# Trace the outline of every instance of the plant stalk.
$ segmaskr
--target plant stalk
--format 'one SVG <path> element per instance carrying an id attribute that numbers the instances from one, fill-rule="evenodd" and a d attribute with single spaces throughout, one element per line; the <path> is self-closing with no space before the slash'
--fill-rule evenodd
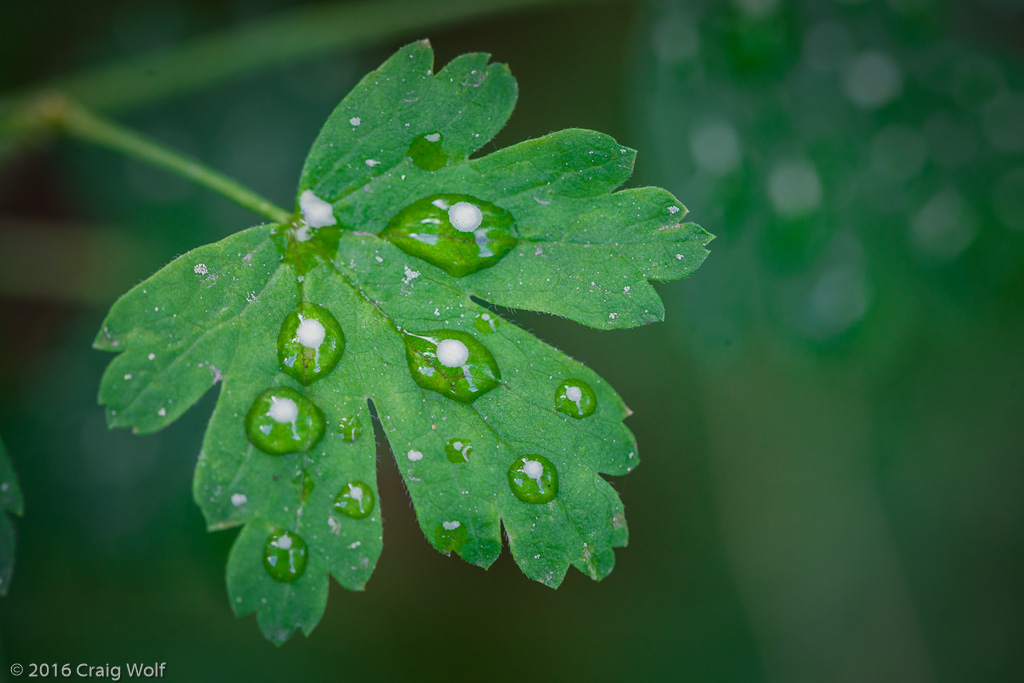
<path id="1" fill-rule="evenodd" d="M 232 179 L 192 158 L 143 136 L 113 121 L 106 119 L 59 95 L 53 95 L 41 99 L 32 110 L 45 127 L 62 132 L 70 136 L 123 154 L 173 173 L 213 192 L 273 222 L 286 223 L 292 219 L 292 214 Z"/>

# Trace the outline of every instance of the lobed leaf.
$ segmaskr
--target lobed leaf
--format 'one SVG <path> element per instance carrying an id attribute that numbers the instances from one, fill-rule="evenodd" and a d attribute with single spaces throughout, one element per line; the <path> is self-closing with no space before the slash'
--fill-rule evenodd
<path id="1" fill-rule="evenodd" d="M 236 614 L 255 613 L 266 637 L 281 643 L 297 628 L 309 634 L 325 608 L 330 574 L 348 589 L 363 589 L 383 547 L 370 405 L 397 461 L 426 539 L 438 550 L 487 568 L 501 552 L 503 527 L 512 553 L 525 575 L 557 588 L 571 564 L 597 580 L 612 571 L 615 549 L 628 541 L 623 505 L 604 475 L 624 475 L 638 464 L 635 439 L 622 421 L 630 413 L 614 390 L 594 372 L 497 315 L 483 302 L 558 314 L 597 328 L 625 328 L 661 319 L 665 309 L 649 281 L 683 278 L 701 264 L 710 235 L 682 219 L 686 209 L 664 189 L 643 188 L 614 192 L 631 174 L 634 153 L 603 134 L 582 130 L 562 131 L 472 160 L 468 158 L 501 128 L 513 108 L 517 85 L 505 65 L 489 64 L 487 54 L 464 55 L 433 76 L 431 48 L 424 41 L 407 46 L 362 80 L 329 118 L 309 154 L 300 179 L 295 218 L 290 224 L 255 227 L 184 255 L 123 296 L 109 313 L 95 345 L 118 353 L 104 375 L 99 396 L 111 425 L 152 432 L 174 420 L 214 384 L 222 384 L 199 458 L 193 491 L 211 529 L 243 526 L 228 559 L 227 584 Z M 319 358 L 326 330 L 343 330 L 340 357 Z M 551 481 L 557 471 L 557 492 L 532 499 L 525 489 Z M 279 438 L 294 452 L 274 456 L 266 440 Z"/>

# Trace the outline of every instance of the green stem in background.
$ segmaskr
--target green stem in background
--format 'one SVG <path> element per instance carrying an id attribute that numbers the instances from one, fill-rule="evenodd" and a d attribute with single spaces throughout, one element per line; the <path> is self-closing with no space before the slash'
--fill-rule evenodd
<path id="1" fill-rule="evenodd" d="M 291 220 L 292 215 L 246 187 L 199 162 L 130 130 L 114 122 L 101 117 L 60 96 L 52 96 L 41 100 L 34 109 L 36 116 L 42 125 L 65 133 L 72 137 L 104 147 L 163 169 L 189 180 L 226 198 L 273 222 L 284 223 Z"/>
<path id="2" fill-rule="evenodd" d="M 547 5 L 561 5 L 582 0 L 446 0 L 442 3 L 423 0 L 366 0 L 358 3 L 339 3 L 302 8 L 257 21 L 248 25 L 133 59 L 82 71 L 46 84 L 20 97 L 0 102 L 0 119 L 6 118 L 27 99 L 33 99 L 40 92 L 59 92 L 94 111 L 112 112 L 122 111 L 206 87 L 243 74 L 315 57 L 331 51 L 368 45 L 391 37 L 438 28 L 449 28 L 472 19 L 509 11 Z"/>

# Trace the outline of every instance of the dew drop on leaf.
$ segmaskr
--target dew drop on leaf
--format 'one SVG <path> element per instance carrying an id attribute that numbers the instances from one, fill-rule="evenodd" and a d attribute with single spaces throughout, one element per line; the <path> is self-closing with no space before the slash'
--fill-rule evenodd
<path id="1" fill-rule="evenodd" d="M 483 313 L 476 316 L 474 320 L 474 327 L 479 331 L 485 334 L 489 334 L 496 331 L 499 323 L 499 318 L 497 315 L 489 313 Z"/>
<path id="2" fill-rule="evenodd" d="M 490 351 L 470 334 L 453 330 L 438 330 L 419 334 L 406 332 L 404 336 L 408 366 L 413 378 L 420 387 L 431 390 L 463 403 L 470 403 L 478 397 L 499 385 L 501 376 L 497 363 Z"/>
<path id="3" fill-rule="evenodd" d="M 452 194 L 439 194 L 426 197 L 411 204 L 396 215 L 379 235 L 406 253 L 431 263 L 453 276 L 461 277 L 494 265 L 516 246 L 517 240 L 512 234 L 514 219 L 510 213 L 493 204 L 468 195 Z"/>
<path id="4" fill-rule="evenodd" d="M 464 524 L 457 520 L 451 520 L 449 521 L 443 521 L 441 525 L 435 526 L 434 535 L 435 546 L 442 552 L 459 551 L 466 543 L 468 536 L 467 530 Z"/>
<path id="5" fill-rule="evenodd" d="M 374 493 L 368 485 L 360 481 L 354 481 L 344 485 L 336 497 L 333 504 L 335 510 L 351 518 L 360 519 L 367 517 L 373 511 L 375 500 Z"/>
<path id="6" fill-rule="evenodd" d="M 284 583 L 292 583 L 303 574 L 306 567 L 308 551 L 307 544 L 299 535 L 286 531 L 280 531 L 271 534 L 268 538 L 265 546 L 263 559 L 264 567 L 273 580 Z"/>
<path id="7" fill-rule="evenodd" d="M 358 416 L 349 416 L 340 418 L 339 423 L 339 431 L 344 441 L 349 443 L 353 442 L 361 436 L 363 427 L 361 421 Z"/>
<path id="8" fill-rule="evenodd" d="M 308 399 L 294 389 L 286 387 L 276 387 L 264 391 L 254 401 L 246 416 L 245 429 L 249 441 L 261 450 L 272 455 L 309 451 L 322 437 L 325 429 L 325 421 L 322 411 Z"/>
<path id="9" fill-rule="evenodd" d="M 453 438 L 446 443 L 445 450 L 446 456 L 449 461 L 453 463 L 464 463 L 469 461 L 469 455 L 472 451 L 471 440 L 463 438 Z"/>
<path id="10" fill-rule="evenodd" d="M 436 132 L 422 135 L 414 139 L 408 148 L 407 155 L 415 166 L 428 171 L 438 170 L 446 165 L 449 158 L 443 147 L 441 134 Z"/>
<path id="11" fill-rule="evenodd" d="M 595 411 L 597 406 L 597 398 L 592 388 L 586 382 L 576 379 L 570 379 L 561 383 L 555 393 L 555 409 L 578 419 L 592 415 Z"/>
<path id="12" fill-rule="evenodd" d="M 558 490 L 558 477 L 556 469 L 552 462 L 541 455 L 526 455 L 514 460 L 508 470 L 508 481 L 513 494 L 520 500 L 527 503 L 536 504 L 547 503 L 554 498 Z"/>
<path id="13" fill-rule="evenodd" d="M 298 309 L 287 316 L 282 324 L 278 337 L 278 359 L 281 370 L 303 385 L 308 385 L 328 374 L 339 362 L 345 349 L 345 338 L 340 324 L 327 308 L 304 301 Z"/>

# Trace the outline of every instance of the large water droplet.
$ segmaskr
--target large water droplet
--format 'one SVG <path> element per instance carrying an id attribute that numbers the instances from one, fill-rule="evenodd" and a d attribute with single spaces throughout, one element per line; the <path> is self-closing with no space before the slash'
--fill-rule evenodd
<path id="1" fill-rule="evenodd" d="M 380 235 L 408 254 L 424 260 L 442 269 L 450 275 L 460 277 L 494 265 L 516 246 L 517 240 L 510 234 L 514 223 L 513 215 L 493 204 L 467 195 L 453 194 L 439 194 L 418 200 L 398 213 Z"/>
<path id="2" fill-rule="evenodd" d="M 445 447 L 446 456 L 449 461 L 455 463 L 463 463 L 468 462 L 469 456 L 472 451 L 471 441 L 464 438 L 454 438 L 449 440 Z"/>
<path id="3" fill-rule="evenodd" d="M 264 452 L 274 455 L 309 451 L 322 437 L 325 429 L 324 415 L 318 407 L 296 390 L 288 387 L 277 387 L 266 390 L 256 398 L 246 416 L 245 423 L 246 434 L 251 443 Z"/>
<path id="4" fill-rule="evenodd" d="M 361 519 L 369 516 L 373 509 L 375 501 L 373 490 L 366 484 L 360 481 L 353 481 L 343 486 L 334 501 L 334 509 L 350 518 Z"/>
<path id="5" fill-rule="evenodd" d="M 344 441 L 351 443 L 358 439 L 362 433 L 363 427 L 361 421 L 358 416 L 350 416 L 340 418 L 339 423 L 339 431 Z"/>
<path id="6" fill-rule="evenodd" d="M 495 332 L 498 327 L 500 318 L 496 314 L 490 313 L 480 313 L 474 320 L 474 327 L 479 331 L 485 334 L 489 334 Z"/>
<path id="7" fill-rule="evenodd" d="M 534 504 L 540 504 L 550 502 L 558 492 L 558 477 L 556 469 L 552 462 L 541 455 L 526 455 L 514 460 L 508 470 L 507 474 L 510 488 L 516 497 L 523 502 Z"/>
<path id="8" fill-rule="evenodd" d="M 436 547 L 442 552 L 448 553 L 452 551 L 457 551 L 464 546 L 468 538 L 468 532 L 465 525 L 456 520 L 443 521 L 443 523 L 435 527 L 434 538 Z"/>
<path id="9" fill-rule="evenodd" d="M 591 415 L 595 412 L 597 405 L 597 398 L 592 388 L 586 382 L 576 379 L 570 379 L 561 383 L 555 393 L 555 409 L 578 419 Z"/>
<path id="10" fill-rule="evenodd" d="M 422 169 L 429 171 L 438 170 L 447 164 L 449 157 L 443 147 L 441 134 L 436 132 L 420 136 L 412 141 L 406 155 L 411 158 L 413 164 Z"/>
<path id="11" fill-rule="evenodd" d="M 337 365 L 345 349 L 345 339 L 341 326 L 327 308 L 304 301 L 298 309 L 286 317 L 278 334 L 278 359 L 282 370 L 301 384 L 308 385 L 326 375 Z"/>
<path id="12" fill-rule="evenodd" d="M 278 531 L 269 536 L 264 549 L 263 563 L 266 570 L 273 580 L 287 584 L 293 582 L 303 574 L 306 567 L 308 552 L 307 544 L 299 535 L 286 531 Z"/>
<path id="13" fill-rule="evenodd" d="M 435 391 L 460 402 L 469 403 L 500 384 L 500 372 L 494 357 L 487 348 L 468 333 L 452 330 L 437 330 L 420 334 L 406 332 L 404 336 L 409 368 L 416 383 L 424 389 Z"/>

